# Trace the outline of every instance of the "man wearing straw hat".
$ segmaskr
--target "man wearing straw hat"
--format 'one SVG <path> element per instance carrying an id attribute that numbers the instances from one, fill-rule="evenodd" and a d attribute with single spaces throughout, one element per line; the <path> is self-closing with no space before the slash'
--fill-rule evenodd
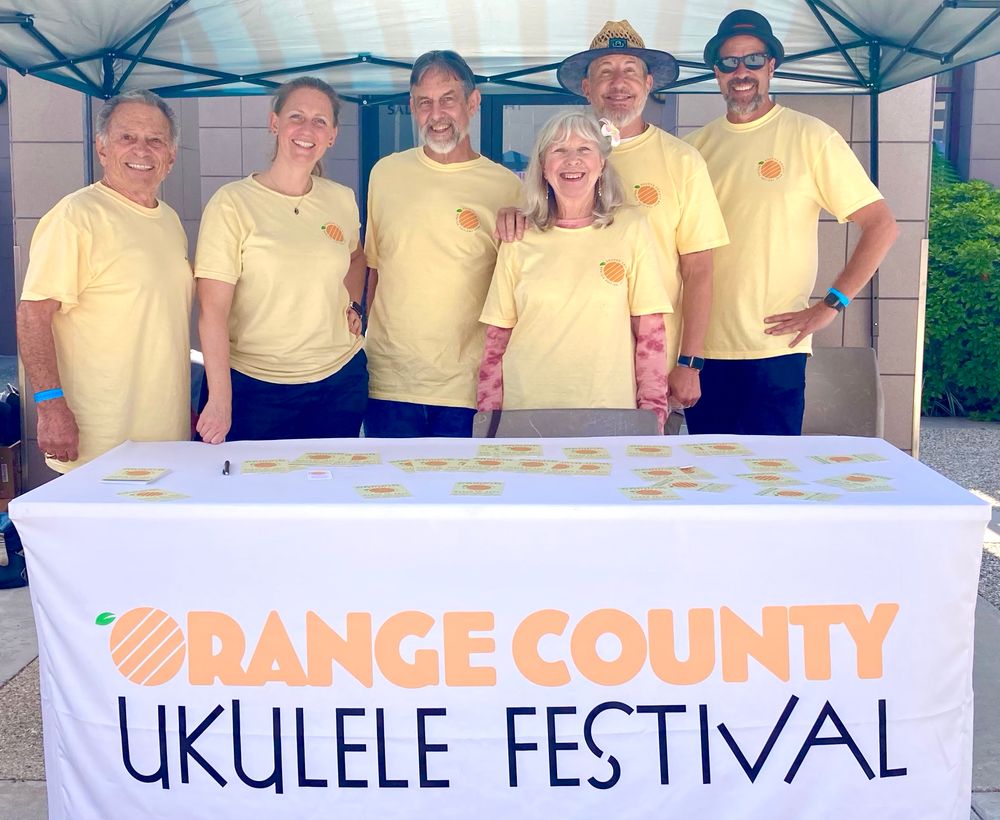
<path id="1" fill-rule="evenodd" d="M 688 416 L 689 432 L 794 435 L 801 433 L 804 404 L 805 368 L 813 333 L 829 325 L 868 282 L 898 234 L 893 215 L 845 140 L 831 127 L 817 119 L 776 104 L 769 96 L 769 83 L 785 52 L 764 16 L 749 10 L 738 10 L 727 15 L 703 52 L 706 65 L 713 67 L 728 113 L 685 138 L 705 156 L 733 242 L 715 255 L 714 299 L 705 343 L 704 400 Z M 860 230 L 858 243 L 824 299 L 808 305 L 817 276 L 819 210 L 827 210 L 841 222 L 852 221 Z"/>
<path id="2" fill-rule="evenodd" d="M 704 337 L 712 296 L 712 249 L 728 243 L 727 232 L 704 161 L 695 150 L 642 118 L 649 92 L 673 83 L 679 71 L 671 54 L 646 48 L 643 41 L 627 20 L 607 22 L 586 51 L 568 57 L 558 69 L 557 79 L 569 92 L 586 97 L 598 117 L 606 121 L 604 129 L 614 147 L 609 161 L 625 182 L 627 201 L 645 212 L 655 235 L 674 313 L 665 315 L 671 407 L 691 407 L 701 396 L 699 373 L 702 363 Z M 512 217 L 500 228 L 504 239 L 514 238 Z"/>

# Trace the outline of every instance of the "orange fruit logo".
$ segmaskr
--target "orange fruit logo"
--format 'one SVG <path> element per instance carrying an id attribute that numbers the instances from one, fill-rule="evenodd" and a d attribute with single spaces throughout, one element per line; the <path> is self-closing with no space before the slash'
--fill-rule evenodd
<path id="1" fill-rule="evenodd" d="M 643 183 L 634 186 L 635 196 L 638 202 L 643 205 L 650 206 L 655 206 L 660 201 L 660 192 L 657 186 L 650 183 Z"/>
<path id="2" fill-rule="evenodd" d="M 621 261 L 613 259 L 602 262 L 600 266 L 602 278 L 608 283 L 617 285 L 623 281 L 626 275 L 626 267 Z"/>
<path id="3" fill-rule="evenodd" d="M 130 610 L 117 619 L 112 613 L 101 613 L 96 620 L 97 625 L 105 626 L 116 621 L 109 638 L 109 649 L 113 661 L 121 674 L 133 683 L 145 686 L 159 685 L 173 678 L 182 666 L 186 651 L 184 637 L 177 622 L 164 611 L 150 607 L 138 607 Z"/>
<path id="4" fill-rule="evenodd" d="M 478 216 L 473 210 L 466 208 L 459 208 L 457 211 L 456 221 L 459 227 L 470 232 L 477 230 L 480 226 L 480 221 Z"/>
<path id="5" fill-rule="evenodd" d="M 344 235 L 341 228 L 336 224 L 331 222 L 326 224 L 321 227 L 328 237 L 339 243 L 344 243 Z"/>
<path id="6" fill-rule="evenodd" d="M 482 484 L 470 483 L 465 485 L 467 489 L 473 491 L 485 491 L 490 489 L 490 484 Z"/>
<path id="7" fill-rule="evenodd" d="M 783 166 L 781 162 L 774 158 L 770 158 L 758 162 L 758 173 L 761 178 L 770 181 L 776 180 L 782 176 L 783 170 Z"/>

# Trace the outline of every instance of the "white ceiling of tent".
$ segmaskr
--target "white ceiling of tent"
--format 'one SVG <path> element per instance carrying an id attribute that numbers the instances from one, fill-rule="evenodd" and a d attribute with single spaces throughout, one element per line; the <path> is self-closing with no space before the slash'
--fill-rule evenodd
<path id="1" fill-rule="evenodd" d="M 408 66 L 424 50 L 449 47 L 459 51 L 482 78 L 485 92 L 518 93 L 558 88 L 551 65 L 586 47 L 607 19 L 628 19 L 650 47 L 670 51 L 682 65 L 677 91 L 715 92 L 702 62 L 702 49 L 726 13 L 736 7 L 754 8 L 768 17 L 788 56 L 773 87 L 777 91 L 866 92 L 873 86 L 883 91 L 1000 52 L 1000 0 L 746 0 L 716 5 L 665 0 L 587 0 L 576 5 L 531 0 L 172 0 L 0 0 L 0 63 L 98 95 L 135 87 L 153 88 L 168 96 L 261 92 L 298 73 L 322 75 L 348 97 L 376 97 L 407 92 Z M 871 71 L 869 43 L 881 43 L 878 74 Z M 512 72 L 524 72 L 503 82 L 485 81 Z"/>

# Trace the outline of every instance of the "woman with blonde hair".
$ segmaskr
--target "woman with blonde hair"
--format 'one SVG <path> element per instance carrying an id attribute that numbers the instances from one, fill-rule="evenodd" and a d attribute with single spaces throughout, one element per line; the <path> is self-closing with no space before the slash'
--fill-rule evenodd
<path id="1" fill-rule="evenodd" d="M 274 95 L 269 125 L 277 144 L 269 169 L 221 187 L 207 204 L 202 218 L 195 265 L 200 307 L 199 327 L 206 372 L 197 430 L 204 441 L 345 437 L 357 437 L 367 402 L 368 376 L 362 337 L 360 302 L 366 263 L 359 242 L 359 215 L 353 191 L 318 175 L 320 159 L 337 137 L 340 100 L 333 88 L 318 78 L 302 77 L 282 85 Z"/>
<path id="2" fill-rule="evenodd" d="M 656 411 L 662 429 L 667 413 L 667 387 L 663 314 L 673 311 L 660 272 L 655 243 L 643 214 L 625 205 L 621 181 L 608 162 L 615 128 L 587 113 L 571 111 L 554 116 L 540 129 L 524 181 L 523 194 L 527 227 L 523 241 L 502 245 L 480 322 L 487 324 L 486 345 L 480 370 L 477 403 L 478 410 L 569 408 L 642 408 Z"/>

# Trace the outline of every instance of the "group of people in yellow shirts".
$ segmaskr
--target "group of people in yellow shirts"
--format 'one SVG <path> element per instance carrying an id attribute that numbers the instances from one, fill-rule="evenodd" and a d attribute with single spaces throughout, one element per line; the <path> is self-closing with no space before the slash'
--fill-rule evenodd
<path id="1" fill-rule="evenodd" d="M 276 90 L 269 121 L 276 149 L 269 168 L 219 189 L 204 208 L 194 263 L 205 374 L 196 429 L 206 443 L 245 439 L 314 438 L 368 436 L 468 436 L 476 409 L 577 407 L 650 408 L 664 426 L 670 413 L 684 408 L 690 432 L 799 433 L 809 335 L 829 323 L 866 284 L 897 234 L 892 214 L 841 136 L 823 122 L 775 104 L 768 92 L 770 79 L 785 54 L 762 15 L 741 9 L 728 15 L 704 50 L 726 102 L 727 114 L 681 141 L 643 119 L 648 93 L 671 84 L 679 73 L 672 55 L 647 48 L 627 21 L 608 22 L 588 49 L 565 60 L 557 73 L 561 85 L 589 101 L 591 110 L 568 109 L 540 128 L 524 180 L 473 151 L 467 131 L 480 103 L 473 72 L 455 51 L 428 51 L 412 66 L 410 103 L 422 145 L 379 160 L 370 174 L 364 243 L 354 192 L 317 174 L 323 156 L 337 138 L 340 100 L 322 79 L 299 77 Z M 104 179 L 63 199 L 36 228 L 18 319 L 22 358 L 36 394 L 39 445 L 54 468 L 65 471 L 125 439 L 186 439 L 186 420 L 173 397 L 186 396 L 187 324 L 192 294 L 184 234 L 176 214 L 154 196 L 176 157 L 176 130 L 169 107 L 149 92 L 130 92 L 105 104 L 96 133 Z M 817 221 L 821 207 L 861 228 L 860 240 L 823 301 L 808 305 L 817 274 Z"/>

